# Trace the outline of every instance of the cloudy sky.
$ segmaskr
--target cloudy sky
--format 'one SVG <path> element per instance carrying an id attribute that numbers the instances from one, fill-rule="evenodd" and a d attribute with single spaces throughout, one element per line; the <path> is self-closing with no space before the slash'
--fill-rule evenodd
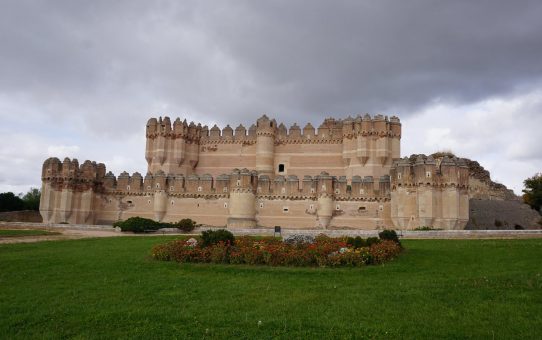
<path id="1" fill-rule="evenodd" d="M 402 155 L 446 150 L 477 160 L 492 173 L 493 178 L 520 193 L 524 179 L 542 170 L 542 1 L 360 1 L 254 1 L 146 1 L 46 1 L 2 0 L 0 6 L 0 191 L 26 192 L 31 186 L 39 187 L 41 166 L 46 157 L 74 157 L 102 162 L 117 175 L 124 170 L 146 172 L 144 127 L 148 117 L 163 115 L 185 118 L 206 124 L 250 126 L 263 112 L 289 125 L 294 122 L 318 125 L 324 117 L 343 117 L 362 113 L 398 115 L 403 122 Z"/>

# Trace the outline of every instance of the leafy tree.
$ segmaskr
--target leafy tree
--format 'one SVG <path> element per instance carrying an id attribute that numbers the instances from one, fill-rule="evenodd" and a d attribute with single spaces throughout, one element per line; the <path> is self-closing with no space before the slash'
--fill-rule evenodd
<path id="1" fill-rule="evenodd" d="M 24 200 L 25 208 L 28 210 L 39 210 L 40 201 L 41 193 L 39 189 L 35 188 L 31 188 L 22 198 L 23 202 Z"/>
<path id="2" fill-rule="evenodd" d="M 13 211 L 24 210 L 25 208 L 25 203 L 21 198 L 17 196 L 12 192 L 7 192 L 3 193 L 0 193 L 0 211 Z"/>
<path id="3" fill-rule="evenodd" d="M 525 188 L 523 191 L 524 195 L 523 196 L 524 202 L 529 205 L 534 209 L 542 213 L 541 206 L 542 208 L 542 173 L 538 173 L 532 177 L 525 180 L 524 183 Z"/>

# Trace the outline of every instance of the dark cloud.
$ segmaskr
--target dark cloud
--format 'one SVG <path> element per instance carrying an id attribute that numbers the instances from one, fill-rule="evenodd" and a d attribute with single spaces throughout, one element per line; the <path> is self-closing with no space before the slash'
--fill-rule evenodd
<path id="1" fill-rule="evenodd" d="M 316 125 L 324 116 L 341 116 L 366 112 L 396 114 L 406 118 L 442 101 L 460 107 L 492 98 L 509 96 L 539 88 L 542 77 L 542 19 L 542 3 L 538 1 L 237 1 L 31 1 L 2 1 L 0 9 L 0 117 L 5 120 L 16 112 L 23 112 L 27 120 L 45 120 L 41 131 L 54 143 L 54 135 L 74 136 L 61 145 L 83 145 L 76 137 L 119 144 L 140 135 L 148 116 L 169 114 L 207 123 L 252 123 L 258 115 L 265 112 L 287 123 L 312 121 Z M 532 153 L 514 152 L 526 157 Z"/>

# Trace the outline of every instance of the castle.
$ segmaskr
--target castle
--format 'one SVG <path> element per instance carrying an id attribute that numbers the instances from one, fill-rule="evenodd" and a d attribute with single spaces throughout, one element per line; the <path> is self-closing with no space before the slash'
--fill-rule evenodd
<path id="1" fill-rule="evenodd" d="M 210 128 L 177 119 L 172 123 L 169 117 L 152 118 L 147 122 L 145 157 L 149 166 L 146 175 L 122 173 L 116 178 L 102 163 L 87 161 L 80 165 L 77 160 L 50 158 L 43 163 L 40 210 L 44 223 L 105 224 L 135 216 L 150 218 L 160 221 L 176 221 L 189 217 L 200 224 L 232 228 L 272 227 L 278 225 L 284 228 L 309 229 L 381 229 L 386 228 L 411 229 L 422 226 L 447 229 L 463 229 L 469 218 L 469 170 L 463 159 L 445 157 L 436 158 L 420 155 L 414 159 L 400 158 L 401 123 L 397 117 L 365 116 L 340 120 L 328 118 L 316 129 L 309 123 L 303 129 L 295 123 L 289 129 L 264 115 L 247 130 L 242 124 L 234 130 L 228 125 L 221 131 L 216 125 Z"/>

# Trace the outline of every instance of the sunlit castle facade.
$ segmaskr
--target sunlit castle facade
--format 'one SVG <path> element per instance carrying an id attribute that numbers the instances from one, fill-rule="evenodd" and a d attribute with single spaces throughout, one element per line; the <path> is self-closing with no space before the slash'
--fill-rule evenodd
<path id="1" fill-rule="evenodd" d="M 148 166 L 146 175 L 122 173 L 116 178 L 102 163 L 87 161 L 80 165 L 77 160 L 50 158 L 44 162 L 42 173 L 42 196 L 40 210 L 44 223 L 105 224 L 135 216 L 150 218 L 160 221 L 176 221 L 188 217 L 200 224 L 230 228 L 281 227 L 297 229 L 378 229 L 389 228 L 410 229 L 422 226 L 447 229 L 463 229 L 468 220 L 469 206 L 469 169 L 462 159 L 444 157 L 439 159 L 421 156 L 416 159 L 400 158 L 401 123 L 397 117 L 374 116 L 340 119 L 327 118 L 316 130 L 310 123 L 302 128 L 295 123 L 289 129 L 264 115 L 247 129 L 242 124 L 233 130 L 229 125 L 221 130 L 216 125 L 210 128 L 177 119 L 172 123 L 169 118 L 152 118 L 147 122 L 145 156 Z"/>

